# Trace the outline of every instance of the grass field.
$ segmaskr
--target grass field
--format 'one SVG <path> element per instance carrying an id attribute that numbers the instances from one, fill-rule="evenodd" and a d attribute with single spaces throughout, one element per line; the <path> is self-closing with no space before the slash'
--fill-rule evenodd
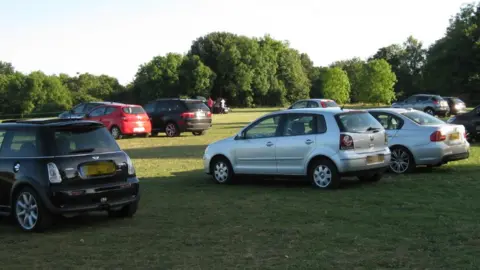
<path id="1" fill-rule="evenodd" d="M 356 180 L 345 181 L 340 190 L 322 191 L 312 189 L 308 183 L 292 181 L 255 181 L 246 179 L 240 184 L 231 186 L 215 185 L 202 170 L 202 155 L 207 143 L 232 135 L 242 127 L 269 110 L 246 110 L 235 110 L 231 115 L 214 115 L 214 126 L 204 137 L 185 134 L 178 138 L 161 137 L 125 139 L 118 141 L 133 159 L 142 184 L 142 198 L 139 211 L 134 219 L 118 220 L 108 219 L 104 213 L 62 220 L 49 232 L 42 234 L 24 234 L 7 221 L 0 222 L 0 259 L 3 263 L 3 269 L 68 269 L 72 268 L 111 269 L 307 269 L 480 269 L 480 185 L 478 181 L 480 148 L 473 145 L 470 159 L 434 169 L 420 169 L 414 174 L 403 176 L 388 175 L 377 184 L 360 184 Z"/>

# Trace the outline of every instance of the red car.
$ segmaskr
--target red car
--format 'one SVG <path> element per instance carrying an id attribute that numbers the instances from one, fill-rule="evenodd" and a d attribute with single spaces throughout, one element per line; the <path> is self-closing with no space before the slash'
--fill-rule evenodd
<path id="1" fill-rule="evenodd" d="M 149 117 L 142 106 L 137 105 L 113 103 L 111 104 L 104 104 L 96 107 L 85 116 L 85 119 L 101 122 L 108 128 L 115 139 L 120 139 L 124 135 L 140 135 L 146 137 L 151 133 L 151 123 Z"/>

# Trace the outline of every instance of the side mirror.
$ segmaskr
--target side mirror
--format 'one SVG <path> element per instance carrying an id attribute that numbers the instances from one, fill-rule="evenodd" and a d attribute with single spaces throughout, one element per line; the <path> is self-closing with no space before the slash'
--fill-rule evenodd
<path id="1" fill-rule="evenodd" d="M 238 134 L 235 136 L 235 140 L 241 140 L 245 139 L 245 133 L 243 130 L 242 132 Z"/>

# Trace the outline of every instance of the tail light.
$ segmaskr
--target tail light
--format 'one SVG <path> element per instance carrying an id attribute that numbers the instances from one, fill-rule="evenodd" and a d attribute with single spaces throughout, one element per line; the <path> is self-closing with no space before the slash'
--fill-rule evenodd
<path id="1" fill-rule="evenodd" d="M 322 108 L 326 108 L 327 106 L 325 102 L 323 101 L 319 102 L 321 103 Z"/>
<path id="2" fill-rule="evenodd" d="M 353 139 L 350 135 L 342 134 L 340 136 L 340 150 L 349 150 L 354 149 L 354 143 Z"/>
<path id="3" fill-rule="evenodd" d="M 59 171 L 58 168 L 55 163 L 51 162 L 47 164 L 48 175 L 50 183 L 61 183 L 62 181 L 62 179 Z"/>
<path id="4" fill-rule="evenodd" d="M 191 112 L 185 112 L 181 114 L 181 116 L 183 119 L 194 118 L 195 116 L 195 114 Z"/>
<path id="5" fill-rule="evenodd" d="M 212 114 L 209 110 L 207 113 L 207 117 L 211 117 Z"/>
<path id="6" fill-rule="evenodd" d="M 439 102 L 437 100 L 433 100 L 433 104 L 437 105 Z"/>
<path id="7" fill-rule="evenodd" d="M 430 141 L 434 142 L 438 142 L 446 140 L 446 135 L 442 134 L 442 132 L 440 131 L 437 131 L 433 132 L 430 136 Z"/>

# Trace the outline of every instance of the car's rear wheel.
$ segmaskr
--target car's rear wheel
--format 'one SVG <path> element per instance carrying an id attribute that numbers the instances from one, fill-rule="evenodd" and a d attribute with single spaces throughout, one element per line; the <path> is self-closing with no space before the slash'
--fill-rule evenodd
<path id="1" fill-rule="evenodd" d="M 431 115 L 435 115 L 435 113 L 433 109 L 429 107 L 428 107 L 423 111 L 426 113 Z"/>
<path id="2" fill-rule="evenodd" d="M 39 232 L 49 228 L 52 224 L 53 220 L 53 216 L 44 205 L 41 199 L 33 189 L 29 187 L 25 187 L 17 193 L 13 206 L 15 219 L 22 230 L 30 232 L 31 231 L 35 231 Z"/>
<path id="3" fill-rule="evenodd" d="M 340 176 L 335 165 L 330 161 L 326 159 L 320 159 L 312 162 L 309 172 L 309 177 L 312 184 L 314 188 L 325 189 L 334 189 L 340 187 Z"/>
<path id="4" fill-rule="evenodd" d="M 117 139 L 121 139 L 122 138 L 122 134 L 120 128 L 116 127 L 118 126 L 113 126 L 111 129 L 111 134 L 113 138 L 117 140 Z"/>
<path id="5" fill-rule="evenodd" d="M 166 125 L 165 130 L 165 132 L 167 137 L 175 137 L 180 135 L 178 128 L 175 123 L 170 122 Z"/>
<path id="6" fill-rule="evenodd" d="M 229 184 L 233 183 L 234 177 L 234 173 L 232 167 L 230 163 L 226 158 L 222 157 L 216 157 L 211 163 L 211 168 L 210 168 L 213 179 L 216 183 L 221 184 Z"/>
<path id="7" fill-rule="evenodd" d="M 191 133 L 195 136 L 200 136 L 205 134 L 207 132 L 203 130 L 204 131 L 195 131 Z"/>
<path id="8" fill-rule="evenodd" d="M 416 167 L 415 161 L 412 154 L 411 154 L 409 150 L 403 147 L 397 146 L 398 147 L 393 147 L 391 150 L 391 154 L 390 171 L 397 174 L 400 174 L 412 172 Z"/>
<path id="9" fill-rule="evenodd" d="M 382 179 L 383 175 L 383 173 L 373 173 L 375 174 L 370 174 L 366 175 L 358 176 L 358 179 L 363 182 L 377 182 Z"/>
<path id="10" fill-rule="evenodd" d="M 112 210 L 108 211 L 108 213 L 110 217 L 125 218 L 130 218 L 134 216 L 137 211 L 138 207 L 138 202 L 138 201 L 125 206 L 118 210 Z"/>

